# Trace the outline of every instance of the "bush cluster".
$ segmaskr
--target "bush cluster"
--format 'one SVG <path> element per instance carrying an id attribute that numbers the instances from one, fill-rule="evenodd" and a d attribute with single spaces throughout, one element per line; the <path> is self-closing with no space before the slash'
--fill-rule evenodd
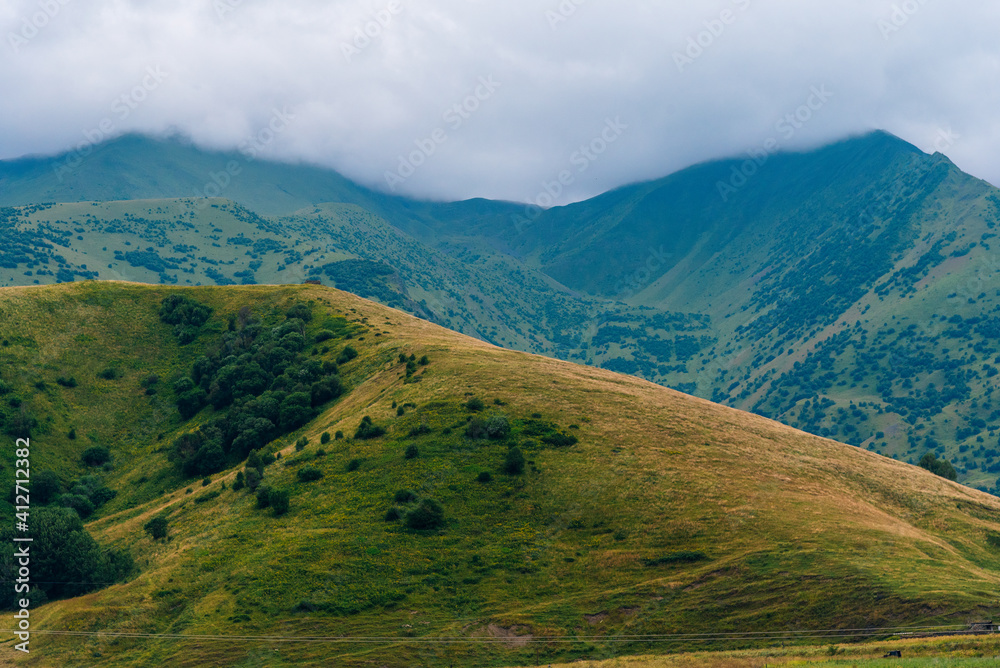
<path id="1" fill-rule="evenodd" d="M 174 385 L 178 409 L 184 418 L 190 418 L 209 403 L 218 411 L 228 410 L 193 432 L 183 435 L 174 442 L 172 458 L 186 475 L 204 475 L 220 471 L 228 462 L 241 461 L 251 451 L 262 447 L 273 439 L 295 430 L 311 420 L 323 404 L 340 396 L 344 391 L 337 364 L 308 358 L 302 354 L 305 344 L 305 322 L 312 317 L 306 305 L 298 305 L 289 311 L 286 321 L 275 327 L 267 328 L 244 312 L 232 329 L 224 334 L 219 348 L 212 354 L 200 357 L 193 366 L 191 375 L 178 380 Z"/>

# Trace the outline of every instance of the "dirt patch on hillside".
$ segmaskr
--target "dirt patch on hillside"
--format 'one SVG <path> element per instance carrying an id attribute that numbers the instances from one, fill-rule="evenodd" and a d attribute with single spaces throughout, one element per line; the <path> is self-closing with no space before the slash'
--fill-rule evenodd
<path id="1" fill-rule="evenodd" d="M 503 644 L 509 647 L 524 647 L 533 639 L 533 635 L 527 632 L 530 628 L 523 626 L 502 627 L 491 623 L 487 628 L 488 633 L 495 638 L 501 638 L 505 640 Z"/>

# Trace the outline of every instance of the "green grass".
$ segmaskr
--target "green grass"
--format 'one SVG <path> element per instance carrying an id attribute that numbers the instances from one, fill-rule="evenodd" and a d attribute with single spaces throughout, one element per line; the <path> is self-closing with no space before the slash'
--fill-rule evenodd
<path id="1" fill-rule="evenodd" d="M 604 644 L 599 638 L 568 644 L 422 644 L 412 638 L 638 634 L 950 622 L 994 614 L 1000 555 L 987 538 L 1000 530 L 997 500 L 908 466 L 621 375 L 496 348 L 347 294 L 316 286 L 195 288 L 185 293 L 215 309 L 196 341 L 181 347 L 157 316 L 159 301 L 174 288 L 88 283 L 0 290 L 3 375 L 39 420 L 33 466 L 55 469 L 67 481 L 84 472 L 78 454 L 91 441 L 109 446 L 115 466 L 101 475 L 120 493 L 87 524 L 99 541 L 132 551 L 141 571 L 132 581 L 68 601 L 54 602 L 32 612 L 38 628 L 189 634 L 368 636 L 391 639 L 371 646 L 321 644 L 268 646 L 160 639 L 90 638 L 85 644 L 52 636 L 28 665 L 92 666 L 97 651 L 102 665 L 256 665 L 296 665 L 312 661 L 345 665 L 501 665 L 534 660 L 536 649 L 552 663 L 608 651 L 642 653 L 658 649 L 640 644 Z M 279 517 L 257 507 L 253 494 L 231 491 L 237 468 L 215 475 L 208 486 L 181 476 L 165 455 L 175 435 L 209 418 L 210 409 L 184 424 L 171 405 L 170 386 L 225 328 L 227 317 L 247 305 L 267 322 L 277 322 L 290 305 L 305 299 L 314 305 L 310 331 L 340 331 L 321 359 L 333 358 L 348 341 L 360 356 L 341 367 L 348 392 L 311 423 L 268 447 L 284 456 L 265 471 L 265 484 L 291 492 L 290 512 Z M 383 519 L 400 488 L 441 502 L 447 523 L 440 531 L 413 531 Z M 514 428 L 508 441 L 470 440 L 464 436 L 470 397 L 483 399 L 485 415 L 504 412 Z M 520 477 L 499 472 L 508 447 L 517 442 L 528 463 Z M 546 422 L 580 439 L 574 446 L 548 446 L 537 435 Z M 152 516 L 168 517 L 171 541 L 153 543 L 141 528 Z M 388 433 L 372 440 L 349 439 L 366 414 Z M 430 358 L 408 381 L 399 353 Z M 151 371 L 161 376 L 162 393 L 146 397 L 139 382 Z M 321 469 L 322 480 L 300 483 L 295 472 L 305 465 Z M 125 372 L 114 382 L 95 377 L 111 361 Z M 320 433 L 338 431 L 349 437 L 319 445 Z M 76 389 L 54 385 L 59 374 L 78 378 Z M 44 393 L 33 388 L 37 380 L 53 381 Z M 80 435 L 74 442 L 63 436 L 72 424 Z M 418 445 L 419 457 L 403 456 L 409 444 Z M 301 452 L 294 449 L 301 436 L 310 442 Z M 431 433 L 408 435 L 424 423 Z M 412 405 L 400 417 L 393 406 Z"/>

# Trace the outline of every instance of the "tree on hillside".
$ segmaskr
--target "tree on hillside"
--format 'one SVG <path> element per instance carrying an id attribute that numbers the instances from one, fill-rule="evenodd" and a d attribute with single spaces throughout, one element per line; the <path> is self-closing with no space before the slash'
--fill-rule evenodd
<path id="1" fill-rule="evenodd" d="M 938 459 L 933 452 L 927 452 L 919 462 L 919 466 L 939 476 L 947 479 L 953 481 L 957 480 L 957 473 L 952 464 L 948 461 L 944 459 Z"/>

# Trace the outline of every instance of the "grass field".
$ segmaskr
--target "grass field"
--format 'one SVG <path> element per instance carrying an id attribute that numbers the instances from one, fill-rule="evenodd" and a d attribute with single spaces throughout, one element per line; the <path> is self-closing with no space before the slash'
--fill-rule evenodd
<path id="1" fill-rule="evenodd" d="M 890 638 L 882 641 L 851 644 L 832 644 L 809 647 L 796 646 L 751 650 L 708 652 L 700 652 L 663 656 L 632 656 L 590 661 L 586 660 L 565 664 L 551 664 L 551 668 L 668 668 L 753 668 L 802 666 L 808 668 L 866 668 L 870 666 L 895 666 L 901 668 L 980 668 L 997 665 L 1000 660 L 1000 637 L 987 635 L 983 636 L 951 636 L 915 639 Z M 901 651 L 902 658 L 884 657 L 891 650 Z"/>
<path id="2" fill-rule="evenodd" d="M 317 286 L 198 287 L 184 292 L 215 310 L 195 342 L 182 347 L 157 316 L 160 300 L 176 288 L 84 283 L 0 290 L 1 375 L 38 421 L 35 467 L 56 469 L 66 481 L 86 471 L 77 458 L 88 443 L 106 444 L 114 454 L 114 467 L 100 475 L 120 493 L 87 523 L 101 542 L 132 551 L 141 571 L 129 581 L 74 599 L 50 603 L 32 612 L 35 630 L 139 634 L 135 637 L 37 635 L 38 650 L 17 664 L 41 666 L 258 665 L 503 666 L 666 651 L 662 644 L 611 642 L 607 636 L 963 623 L 999 612 L 1000 553 L 987 538 L 1000 531 L 1000 500 L 910 466 L 623 375 L 497 348 L 345 293 Z M 139 384 L 152 370 L 168 389 L 226 328 L 227 318 L 246 305 L 269 325 L 298 301 L 313 304 L 310 334 L 338 319 L 349 321 L 358 358 L 341 366 L 348 392 L 307 425 L 267 446 L 283 457 L 266 469 L 265 482 L 291 493 L 291 510 L 280 518 L 256 508 L 252 495 L 231 489 L 238 466 L 213 476 L 208 486 L 182 476 L 166 457 L 174 437 L 211 417 L 211 408 L 185 424 L 173 408 L 170 390 L 146 397 Z M 441 530 L 415 531 L 383 518 L 401 488 L 442 503 L 447 521 Z M 513 429 L 503 440 L 468 438 L 464 431 L 473 414 L 463 404 L 475 396 L 486 404 L 478 416 L 506 415 Z M 349 341 L 343 337 L 306 347 L 304 356 L 331 359 Z M 539 423 L 579 438 L 572 446 L 549 446 L 539 438 Z M 154 515 L 168 518 L 170 541 L 153 541 L 141 528 Z M 527 459 L 522 475 L 503 474 L 503 458 L 517 444 Z M 366 414 L 387 433 L 370 441 L 350 438 Z M 277 643 L 251 639 L 260 636 L 320 636 L 324 643 Z M 399 353 L 430 359 L 408 380 Z M 302 483 L 295 473 L 306 464 L 322 470 L 322 480 Z M 110 364 L 122 370 L 119 380 L 105 381 L 95 374 Z M 320 447 L 320 435 L 341 430 L 348 437 Z M 702 642 L 669 647 L 673 651 L 707 649 Z M 55 383 L 68 374 L 80 380 L 73 389 Z M 342 637 L 378 639 L 370 643 L 330 641 Z M 197 639 L 207 635 L 244 636 L 226 640 Z M 404 457 L 408 445 L 417 445 L 419 457 Z M 302 436 L 310 443 L 300 452 L 293 445 Z"/>

